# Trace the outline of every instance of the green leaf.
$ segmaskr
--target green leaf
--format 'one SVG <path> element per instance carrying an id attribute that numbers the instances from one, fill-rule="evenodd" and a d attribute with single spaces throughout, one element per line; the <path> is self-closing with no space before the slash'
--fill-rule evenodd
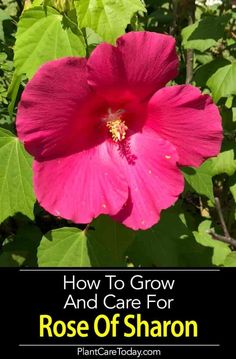
<path id="1" fill-rule="evenodd" d="M 0 41 L 1 39 L 4 43 L 5 38 L 4 31 L 4 26 L 3 22 L 6 20 L 10 20 L 11 19 L 10 17 L 4 10 L 0 9 Z"/>
<path id="2" fill-rule="evenodd" d="M 212 62 L 213 58 L 212 54 L 208 52 L 202 53 L 196 50 L 195 53 L 195 55 L 196 61 L 203 65 L 207 65 L 208 63 Z"/>
<path id="3" fill-rule="evenodd" d="M 94 230 L 88 231 L 87 235 L 90 241 L 90 249 L 91 247 L 90 257 L 94 266 L 126 266 L 126 251 L 133 241 L 136 233 L 132 230 L 114 221 L 109 217 L 104 215 L 99 217 L 92 222 L 91 227 L 94 227 Z"/>
<path id="4" fill-rule="evenodd" d="M 195 238 L 198 243 L 204 246 L 213 248 L 213 252 L 212 261 L 213 264 L 219 266 L 219 265 L 223 265 L 225 260 L 227 256 L 231 251 L 228 245 L 224 243 L 217 240 L 212 239 L 212 237 L 206 232 L 211 228 L 211 224 L 212 224 L 210 220 L 206 220 L 200 223 L 200 224 L 197 232 L 193 232 Z"/>
<path id="5" fill-rule="evenodd" d="M 1 128 L 0 129 L 0 222 L 1 222 L 8 217 L 13 215 L 18 212 L 20 212 L 33 219 L 33 209 L 35 201 L 32 185 L 32 158 L 27 154 L 19 140 L 10 132 Z"/>
<path id="6" fill-rule="evenodd" d="M 236 267 L 236 252 L 231 252 L 226 258 L 224 264 L 225 267 Z"/>
<path id="7" fill-rule="evenodd" d="M 39 246 L 38 251 L 38 263 L 40 267 L 68 267 L 72 266 L 79 267 L 90 267 L 91 265 L 89 256 L 86 236 L 84 231 L 82 231 L 76 228 L 67 228 L 65 227 L 48 232 L 43 238 Z"/>
<path id="8" fill-rule="evenodd" d="M 43 63 L 60 58 L 68 56 L 85 56 L 86 52 L 85 48 L 85 44 L 81 33 L 76 26 L 52 8 L 47 7 L 46 12 L 41 8 L 36 7 L 23 12 L 23 13 L 18 24 L 18 29 L 16 35 L 16 39 L 14 61 L 17 75 L 26 74 L 28 78 L 31 78 L 36 71 Z"/>
<path id="9" fill-rule="evenodd" d="M 102 42 L 101 36 L 100 38 L 94 31 L 89 28 L 86 28 L 85 31 L 86 36 L 87 48 L 89 54 L 93 51 L 96 46 Z"/>
<path id="10" fill-rule="evenodd" d="M 223 16 L 208 16 L 198 21 L 193 24 L 186 27 L 182 30 L 182 40 L 183 38 L 182 45 L 187 49 L 195 49 L 203 52 L 215 45 L 220 38 L 224 37 L 225 31 L 225 27 L 231 15 L 227 14 Z"/>
<path id="11" fill-rule="evenodd" d="M 217 103 L 221 97 L 227 97 L 231 95 L 236 95 L 236 85 L 235 87 L 236 79 L 236 62 L 235 62 L 231 64 L 220 68 L 208 79 L 207 84 L 211 91 L 213 96 L 213 98 Z"/>
<path id="12" fill-rule="evenodd" d="M 125 30 L 127 26 L 131 21 L 132 16 L 139 11 L 146 11 L 146 10 L 141 0 L 75 0 L 75 6 L 77 14 L 78 22 L 81 28 L 90 28 L 100 35 L 104 41 L 114 43 L 117 37 L 125 33 Z"/>
<path id="13" fill-rule="evenodd" d="M 175 206 L 164 211 L 161 215 L 161 219 L 157 225 L 146 231 L 139 231 L 133 243 L 128 250 L 128 255 L 130 259 L 136 266 L 140 265 L 143 267 L 160 267 L 207 266 L 211 266 L 212 250 L 203 247 L 197 244 L 192 234 L 191 227 L 196 228 L 192 218 L 182 212 L 181 208 Z"/>
<path id="14" fill-rule="evenodd" d="M 212 175 L 214 176 L 220 174 L 225 173 L 230 176 L 231 176 L 235 173 L 236 169 L 236 161 L 234 158 L 234 150 L 233 149 L 226 151 L 222 152 L 216 157 L 211 159 L 212 165 Z"/>
<path id="15" fill-rule="evenodd" d="M 223 58 L 218 58 L 201 66 L 197 69 L 194 75 L 194 80 L 196 84 L 196 86 L 204 88 L 205 87 L 208 80 L 218 69 L 230 64 L 230 62 Z"/>
<path id="16" fill-rule="evenodd" d="M 125 254 L 128 247 L 132 241 L 134 236 L 134 232 L 111 220 L 109 217 L 101 216 L 92 223 L 90 229 L 83 231 L 77 228 L 62 228 L 48 232 L 42 240 L 38 249 L 38 260 L 39 266 L 45 266 L 68 267 L 72 266 L 79 267 L 103 267 L 114 266 L 121 267 L 126 266 Z"/>
<path id="17" fill-rule="evenodd" d="M 191 167 L 182 168 L 182 170 L 184 174 L 185 179 L 192 189 L 199 194 L 207 196 L 211 201 L 214 201 L 213 185 L 212 180 L 212 164 L 209 160 L 205 162 L 200 167 L 196 169 Z"/>

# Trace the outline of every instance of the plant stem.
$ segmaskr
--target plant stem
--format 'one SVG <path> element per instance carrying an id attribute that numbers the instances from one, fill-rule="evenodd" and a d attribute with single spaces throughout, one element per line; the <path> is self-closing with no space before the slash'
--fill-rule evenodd
<path id="1" fill-rule="evenodd" d="M 88 231 L 90 228 L 91 223 L 89 223 L 89 225 L 88 223 L 83 231 L 85 235 L 86 235 Z"/>
<path id="2" fill-rule="evenodd" d="M 218 197 L 215 197 L 215 205 L 217 210 L 221 225 L 222 228 L 225 236 L 226 238 L 230 238 L 230 235 L 225 222 L 222 210 L 219 199 Z"/>
<path id="3" fill-rule="evenodd" d="M 170 35 L 174 35 L 176 31 L 177 25 L 177 10 L 178 0 L 171 0 L 170 3 L 170 9 L 172 10 L 173 16 L 173 21 L 170 27 L 170 30 L 169 31 Z"/>
<path id="4" fill-rule="evenodd" d="M 236 251 L 236 240 L 234 238 L 230 237 L 229 238 L 215 233 L 214 230 L 210 229 L 207 233 L 211 235 L 213 239 L 226 243 L 233 247 L 233 249 L 235 249 Z"/>
<path id="5" fill-rule="evenodd" d="M 193 69 L 194 53 L 193 49 L 187 49 L 186 56 L 186 84 L 188 84 L 191 82 L 193 75 Z M 192 1 L 189 7 L 188 12 L 188 25 L 192 25 L 195 21 L 195 1 Z"/>
<path id="6" fill-rule="evenodd" d="M 211 235 L 213 239 L 218 240 L 225 243 L 229 244 L 232 248 L 232 249 L 236 250 L 236 240 L 230 236 L 228 229 L 225 222 L 221 206 L 220 202 L 218 197 L 215 197 L 215 205 L 220 221 L 223 232 L 224 232 L 224 236 L 218 234 L 212 229 L 210 229 L 207 233 Z"/>

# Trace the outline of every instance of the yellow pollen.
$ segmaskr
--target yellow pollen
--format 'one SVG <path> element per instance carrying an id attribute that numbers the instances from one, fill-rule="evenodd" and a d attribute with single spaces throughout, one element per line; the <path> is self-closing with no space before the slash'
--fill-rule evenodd
<path id="1" fill-rule="evenodd" d="M 125 139 L 128 128 L 125 123 L 125 121 L 121 119 L 122 116 L 125 111 L 120 109 L 114 112 L 109 108 L 108 111 L 108 115 L 103 119 L 106 123 L 106 126 L 111 134 L 113 141 L 117 142 Z"/>
<path id="2" fill-rule="evenodd" d="M 128 129 L 128 128 L 125 124 L 125 122 L 118 118 L 118 119 L 112 121 L 108 121 L 106 125 L 108 128 L 112 136 L 112 139 L 116 142 L 124 140 L 126 136 L 126 132 Z"/>

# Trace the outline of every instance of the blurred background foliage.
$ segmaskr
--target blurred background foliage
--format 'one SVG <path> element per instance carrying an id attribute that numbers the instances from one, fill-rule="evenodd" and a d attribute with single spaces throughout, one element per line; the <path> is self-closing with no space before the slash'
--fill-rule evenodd
<path id="1" fill-rule="evenodd" d="M 236 236 L 236 97 L 236 1 L 182 0 L 28 0 L 0 0 L 0 262 L 0 266 L 145 266 L 153 267 L 170 266 L 236 266 L 236 248 L 233 241 Z M 45 212 L 37 203 L 32 189 L 32 160 L 16 137 L 15 120 L 17 105 L 25 85 L 42 63 L 68 55 L 81 56 L 88 56 L 97 44 L 104 41 L 114 44 L 117 37 L 128 31 L 146 30 L 170 34 L 176 38 L 177 48 L 180 62 L 179 75 L 171 84 L 191 83 L 212 96 L 221 113 L 224 130 L 224 139 L 221 152 L 218 157 L 208 160 L 199 168 L 182 168 L 186 182 L 185 190 L 175 206 L 163 212 L 160 222 L 150 230 L 134 232 L 114 222 L 106 216 L 102 216 L 86 227 L 74 224 Z"/>

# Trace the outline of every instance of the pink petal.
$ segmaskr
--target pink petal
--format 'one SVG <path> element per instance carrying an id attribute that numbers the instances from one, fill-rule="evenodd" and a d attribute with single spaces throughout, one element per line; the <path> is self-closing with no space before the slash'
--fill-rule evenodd
<path id="1" fill-rule="evenodd" d="M 138 96 L 140 98 L 144 98 L 150 96 L 157 90 L 163 86 L 177 75 L 178 60 L 175 49 L 175 41 L 172 36 L 148 32 L 131 32 L 121 37 L 117 40 L 117 48 L 111 45 L 105 44 L 98 45 L 88 60 L 88 77 L 89 83 L 107 98 L 115 98 L 123 90 L 123 96 L 126 97 Z"/>
<path id="2" fill-rule="evenodd" d="M 38 159 L 50 159 L 71 154 L 82 149 L 88 148 L 102 140 L 103 136 L 98 136 L 97 132 L 96 121 L 100 122 L 100 114 L 103 111 L 101 99 L 96 98 L 87 83 L 86 70 L 86 60 L 78 58 L 66 58 L 54 61 L 44 64 L 33 78 L 27 85 L 22 95 L 17 115 L 17 129 L 19 137 L 24 143 L 27 150 Z"/>
<path id="3" fill-rule="evenodd" d="M 178 159 L 175 148 L 167 141 L 162 139 L 152 130 L 144 128 L 142 133 L 137 133 L 131 136 L 123 146 L 123 160 L 121 165 L 127 179 L 130 191 L 129 200 L 119 214 L 115 216 L 115 219 L 134 229 L 146 229 L 158 222 L 161 210 L 169 207 L 176 201 L 178 196 L 183 190 L 184 182 L 183 177 L 180 171 L 177 167 L 176 163 Z M 120 152 L 122 156 L 122 146 Z"/>
<path id="4" fill-rule="evenodd" d="M 156 92 L 149 102 L 148 109 L 148 118 L 146 124 L 152 128 L 163 138 L 169 141 L 175 146 L 179 156 L 179 165 L 186 165 L 199 166 L 206 158 L 217 155 L 220 151 L 222 139 L 222 131 L 221 118 L 218 110 L 216 106 L 208 95 L 202 95 L 198 89 L 190 85 L 182 85 L 180 86 L 167 87 Z"/>
<path id="5" fill-rule="evenodd" d="M 100 145 L 89 150 L 66 157 L 61 158 L 48 161 L 34 162 L 34 185 L 37 198 L 40 204 L 50 213 L 73 221 L 77 223 L 90 223 L 92 219 L 103 213 L 104 214 L 114 215 L 119 211 L 126 201 L 128 196 L 128 190 L 127 183 L 117 163 L 117 149 L 111 142 L 105 141 Z"/>

